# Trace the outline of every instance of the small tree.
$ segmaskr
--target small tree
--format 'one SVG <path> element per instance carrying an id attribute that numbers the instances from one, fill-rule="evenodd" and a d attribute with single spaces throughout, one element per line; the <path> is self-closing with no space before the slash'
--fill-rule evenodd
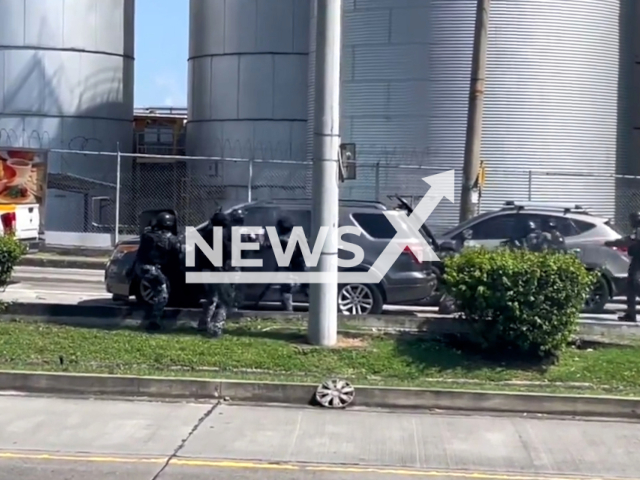
<path id="1" fill-rule="evenodd" d="M 0 288 L 4 288 L 8 285 L 15 267 L 22 256 L 26 254 L 27 250 L 26 246 L 24 245 L 12 235 L 6 235 L 4 236 L 0 236 Z"/>
<path id="2" fill-rule="evenodd" d="M 579 315 L 597 275 L 588 271 L 575 255 L 552 252 L 536 253 L 525 250 L 472 248 L 463 250 L 459 255 L 446 259 L 444 280 L 446 292 L 455 299 L 459 311 L 470 328 L 473 340 L 486 350 L 520 356 L 543 358 L 558 355 L 576 332 Z"/>

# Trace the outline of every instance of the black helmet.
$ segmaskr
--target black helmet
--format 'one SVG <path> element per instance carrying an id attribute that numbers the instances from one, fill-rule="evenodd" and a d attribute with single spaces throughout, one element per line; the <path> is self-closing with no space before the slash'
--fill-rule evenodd
<path id="1" fill-rule="evenodd" d="M 219 226 L 225 228 L 229 227 L 231 224 L 229 217 L 229 216 L 221 212 L 217 212 L 212 216 L 210 220 L 210 224 L 213 226 Z"/>
<path id="2" fill-rule="evenodd" d="M 166 212 L 161 212 L 157 216 L 152 224 L 152 226 L 161 230 L 171 230 L 175 227 L 176 223 L 176 218 L 172 213 Z"/>
<path id="3" fill-rule="evenodd" d="M 629 216 L 629 222 L 632 228 L 640 228 L 640 212 L 631 212 Z"/>
<path id="4" fill-rule="evenodd" d="M 546 221 L 546 225 L 548 229 L 552 230 L 556 230 L 557 228 L 557 221 L 556 223 L 555 219 L 549 219 Z"/>
<path id="5" fill-rule="evenodd" d="M 242 226 L 244 223 L 245 212 L 242 209 L 238 209 L 232 211 L 229 216 L 231 224 L 234 226 Z"/>
<path id="6" fill-rule="evenodd" d="M 289 218 L 285 217 L 282 217 L 277 220 L 276 228 L 279 234 L 286 234 L 290 233 L 293 229 L 293 224 Z"/>
<path id="7" fill-rule="evenodd" d="M 528 221 L 525 227 L 526 228 L 526 232 L 529 233 L 533 232 L 537 230 L 537 227 L 534 221 Z"/>

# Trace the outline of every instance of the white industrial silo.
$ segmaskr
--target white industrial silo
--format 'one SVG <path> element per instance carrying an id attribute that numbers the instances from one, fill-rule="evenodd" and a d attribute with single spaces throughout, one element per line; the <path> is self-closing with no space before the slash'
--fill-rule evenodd
<path id="1" fill-rule="evenodd" d="M 190 178 L 199 178 L 203 183 L 217 187 L 207 190 L 205 185 L 199 184 L 200 191 L 208 191 L 211 202 L 221 204 L 231 204 L 248 199 L 248 183 L 252 184 L 252 199 L 279 196 L 296 197 L 304 190 L 305 170 L 294 166 L 255 163 L 250 181 L 247 159 L 305 161 L 306 151 L 307 90 L 309 22 L 309 0 L 190 0 L 189 82 L 189 114 L 187 128 L 187 153 L 191 156 L 208 156 L 240 159 L 245 161 L 231 162 L 198 160 L 190 163 Z"/>
<path id="2" fill-rule="evenodd" d="M 115 152 L 118 144 L 123 152 L 131 151 L 132 145 L 134 38 L 134 0 L 1 0 L 0 5 L 0 69 L 2 81 L 0 92 L 0 146 L 94 150 Z M 50 178 L 65 184 L 64 189 L 51 189 L 47 192 L 45 227 L 47 231 L 88 233 L 102 230 L 96 223 L 110 223 L 103 228 L 113 228 L 114 215 L 107 215 L 100 219 L 94 218 L 91 211 L 92 198 L 98 195 L 112 198 L 111 209 L 115 200 L 116 158 L 83 155 L 49 154 Z"/>
<path id="3" fill-rule="evenodd" d="M 493 208 L 508 200 L 556 201 L 582 203 L 605 215 L 614 215 L 615 182 L 611 177 L 622 154 L 617 151 L 620 29 L 620 0 L 492 0 L 491 5 L 485 98 L 482 156 L 487 165 L 487 182 L 482 200 L 482 209 Z M 342 197 L 380 199 L 395 193 L 418 199 L 428 189 L 421 177 L 449 169 L 456 169 L 456 202 L 459 197 L 460 174 L 463 162 L 476 0 L 344 0 L 341 125 L 342 141 L 357 143 L 358 179 L 343 184 Z M 438 229 L 457 223 L 459 206 L 444 201 L 429 220 Z M 429 168 L 424 170 L 400 169 L 397 165 L 418 165 Z M 527 174 L 532 169 L 557 172 Z"/>

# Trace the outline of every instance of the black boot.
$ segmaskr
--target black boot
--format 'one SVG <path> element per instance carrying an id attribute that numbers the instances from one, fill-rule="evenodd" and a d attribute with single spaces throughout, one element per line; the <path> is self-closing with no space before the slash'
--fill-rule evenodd
<path id="1" fill-rule="evenodd" d="M 618 317 L 618 321 L 627 322 L 637 323 L 637 319 L 635 314 L 626 313 Z"/>

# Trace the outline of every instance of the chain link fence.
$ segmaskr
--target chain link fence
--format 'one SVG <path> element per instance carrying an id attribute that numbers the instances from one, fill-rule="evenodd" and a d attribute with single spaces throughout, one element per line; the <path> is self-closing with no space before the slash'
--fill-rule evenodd
<path id="1" fill-rule="evenodd" d="M 107 152 L 50 150 L 50 158 L 56 159 L 49 171 L 47 199 L 46 230 L 56 232 L 109 234 L 112 242 L 139 232 L 138 219 L 141 212 L 149 209 L 174 208 L 182 225 L 198 225 L 205 221 L 219 208 L 225 209 L 249 201 L 287 199 L 309 199 L 312 194 L 312 163 L 307 161 L 177 156 Z M 508 200 L 542 202 L 558 202 L 580 204 L 594 212 L 611 218 L 625 230 L 628 212 L 640 210 L 640 177 L 630 176 L 530 170 L 500 170 L 489 167 L 479 203 L 478 212 L 499 208 Z M 396 164 L 385 159 L 375 163 L 357 163 L 354 178 L 341 183 L 341 199 L 378 201 L 391 205 L 398 204 L 398 196 L 412 206 L 416 205 L 430 188 L 422 179 L 451 169 L 420 165 L 416 163 Z M 430 218 L 429 224 L 436 234 L 454 225 L 458 217 L 461 170 L 455 170 L 455 202 L 442 201 Z"/>

